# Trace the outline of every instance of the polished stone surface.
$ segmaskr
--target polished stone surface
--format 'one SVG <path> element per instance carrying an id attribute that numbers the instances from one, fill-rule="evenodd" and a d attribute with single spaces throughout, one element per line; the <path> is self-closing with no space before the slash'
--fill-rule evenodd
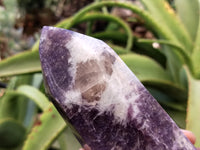
<path id="1" fill-rule="evenodd" d="M 77 137 L 82 145 L 86 144 L 93 150 L 196 150 L 173 121 L 140 82 L 113 50 L 103 42 L 97 39 L 67 30 L 51 27 L 44 27 L 42 31 L 39 50 L 43 73 L 47 92 L 60 113 L 67 122 L 71 123 L 74 128 L 79 134 Z"/>

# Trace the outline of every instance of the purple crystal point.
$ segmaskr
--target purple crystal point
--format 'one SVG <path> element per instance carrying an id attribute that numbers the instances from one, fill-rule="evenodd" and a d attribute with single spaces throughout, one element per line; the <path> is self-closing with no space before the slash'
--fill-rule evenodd
<path id="1" fill-rule="evenodd" d="M 43 27 L 39 49 L 46 90 L 55 105 L 65 120 L 73 126 L 77 137 L 81 144 L 89 147 L 93 150 L 195 150 L 194 146 L 192 145 L 177 126 L 130 70 L 115 52 L 106 44 L 100 40 L 91 37 L 67 30 L 51 27 Z"/>

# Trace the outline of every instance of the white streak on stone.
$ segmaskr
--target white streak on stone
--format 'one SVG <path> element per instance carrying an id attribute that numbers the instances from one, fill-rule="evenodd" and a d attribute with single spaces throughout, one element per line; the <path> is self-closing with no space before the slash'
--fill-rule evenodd
<path id="1" fill-rule="evenodd" d="M 70 105 L 73 104 L 82 105 L 81 100 L 81 95 L 80 91 L 79 91 L 75 89 L 74 89 L 72 90 L 71 90 L 65 93 L 67 94 L 65 94 L 66 98 L 65 103 L 68 108 L 72 106 Z"/>
<path id="2" fill-rule="evenodd" d="M 66 44 L 66 48 L 69 49 L 71 55 L 73 59 L 76 63 L 85 62 L 89 59 L 94 58 L 94 59 L 98 59 L 102 51 L 102 44 L 103 42 L 99 40 L 93 38 L 91 37 L 87 37 L 87 39 L 84 35 L 76 33 L 73 33 L 73 34 L 70 41 Z M 95 39 L 97 42 L 94 42 Z"/>
<path id="3" fill-rule="evenodd" d="M 112 66 L 113 72 L 111 76 L 106 76 L 106 74 L 100 79 L 104 82 L 108 82 L 105 90 L 102 94 L 100 100 L 88 103 L 88 102 L 82 100 L 80 91 L 73 89 L 69 90 L 66 94 L 66 102 L 65 100 L 66 107 L 73 103 L 73 104 L 94 106 L 99 109 L 100 113 L 103 113 L 109 111 L 113 113 L 116 120 L 122 122 L 126 122 L 128 109 L 131 104 L 134 111 L 134 117 L 139 113 L 139 109 L 138 109 L 136 104 L 134 104 L 135 100 L 140 96 L 133 90 L 137 90 L 136 83 L 134 87 L 134 85 L 130 85 L 130 80 L 134 83 L 140 82 L 138 80 L 119 57 L 119 56 L 114 53 L 109 46 L 108 46 L 103 42 L 99 40 L 76 33 L 73 33 L 70 41 L 66 44 L 66 48 L 70 51 L 71 58 L 68 60 L 71 65 L 69 69 L 73 78 L 73 82 L 75 82 L 76 74 L 76 69 L 77 64 L 85 62 L 88 60 L 93 59 L 97 61 L 100 66 L 101 64 L 102 58 L 100 57 L 102 53 L 106 50 L 116 58 L 114 65 Z M 129 100 L 125 99 L 125 95 L 131 94 Z M 96 83 L 101 82 L 97 79 Z M 86 90 L 90 87 L 86 87 L 85 90 Z M 104 68 L 101 65 L 100 68 Z"/>
<path id="4" fill-rule="evenodd" d="M 113 72 L 108 82 L 108 85 L 102 96 L 100 101 L 98 102 L 100 111 L 103 112 L 107 111 L 108 110 L 113 106 L 113 111 L 115 118 L 121 122 L 126 122 L 126 119 L 129 107 L 131 104 L 134 111 L 134 115 L 133 117 L 137 115 L 138 112 L 139 114 L 139 108 L 138 110 L 137 105 L 134 104 L 135 100 L 137 99 L 139 95 L 136 95 L 133 90 L 133 86 L 130 86 L 130 81 L 134 80 L 133 79 L 133 76 L 129 76 L 129 74 L 124 72 L 128 70 L 122 70 L 124 69 L 124 65 L 118 60 L 117 59 L 113 67 Z M 130 93 L 132 94 L 128 101 L 125 97 L 125 95 L 129 94 Z M 116 93 L 116 95 L 114 94 L 112 93 Z M 125 80 L 120 80 L 123 79 Z"/>

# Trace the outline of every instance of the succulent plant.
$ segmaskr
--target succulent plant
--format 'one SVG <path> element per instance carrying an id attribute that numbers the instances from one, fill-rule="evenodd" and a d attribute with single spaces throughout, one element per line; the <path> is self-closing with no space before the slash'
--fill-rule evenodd
<path id="1" fill-rule="evenodd" d="M 139 7 L 127 2 L 105 1 L 99 2 L 95 2 L 82 9 L 73 16 L 62 21 L 54 26 L 66 29 L 72 29 L 75 31 L 78 24 L 85 22 L 87 28 L 85 32 L 89 35 L 105 41 L 110 45 L 144 85 L 158 101 L 179 126 L 192 131 L 195 135 L 197 139 L 195 146 L 200 147 L 200 127 L 199 129 L 200 120 L 198 114 L 200 105 L 199 101 L 200 75 L 200 53 L 199 42 L 200 38 L 199 17 L 199 11 L 200 9 L 198 0 L 191 1 L 187 0 L 176 0 L 173 2 L 176 10 L 171 7 L 165 0 L 141 0 L 144 8 Z M 14 134 L 26 138 L 24 145 L 19 139 L 17 146 L 20 150 L 22 146 L 24 150 L 46 149 L 57 146 L 64 149 L 72 143 L 77 143 L 71 134 L 65 130 L 66 125 L 53 106 L 44 95 L 44 89 L 41 83 L 42 79 L 41 74 L 41 67 L 39 57 L 39 40 L 30 50 L 6 59 L 0 62 L 0 73 L 1 81 L 6 82 L 9 80 L 8 86 L 4 95 L 1 99 L 0 112 L 1 120 L 0 125 L 9 120 L 5 119 L 13 119 L 9 123 L 13 123 L 16 128 L 25 128 L 27 132 L 23 132 Z M 128 23 L 132 21 L 137 21 L 132 16 L 126 20 L 120 18 L 111 14 L 107 11 L 104 11 L 106 7 L 121 7 L 130 10 L 139 16 L 141 21 L 154 35 L 155 39 L 145 39 L 137 38 L 133 33 Z M 97 20 L 103 20 L 108 22 L 106 28 L 102 31 L 94 33 L 93 24 Z M 37 108 L 41 114 L 35 124 L 33 123 L 38 113 Z M 69 150 L 76 149 L 78 144 L 72 144 Z M 74 142 L 67 142 L 63 139 L 70 134 L 69 140 Z M 17 141 L 5 140 L 9 144 Z M 52 118 L 59 119 L 53 122 Z M 60 144 L 51 144 L 55 141 Z M 29 101 L 29 99 L 34 100 L 35 103 Z M 10 76 L 16 76 L 11 79 Z M 29 84 L 25 86 L 21 84 Z M 34 75 L 39 72 L 39 75 Z"/>

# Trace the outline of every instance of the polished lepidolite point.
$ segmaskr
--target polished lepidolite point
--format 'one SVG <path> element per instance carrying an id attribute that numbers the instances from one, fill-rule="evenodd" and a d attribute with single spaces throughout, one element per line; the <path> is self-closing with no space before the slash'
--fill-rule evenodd
<path id="1" fill-rule="evenodd" d="M 145 88 L 114 51 L 106 44 L 100 40 L 91 37 L 67 30 L 53 27 L 44 27 L 41 36 L 39 50 L 46 90 L 58 110 L 66 121 L 71 124 L 80 143 L 89 149 L 96 150 L 196 150 L 173 121 Z"/>

